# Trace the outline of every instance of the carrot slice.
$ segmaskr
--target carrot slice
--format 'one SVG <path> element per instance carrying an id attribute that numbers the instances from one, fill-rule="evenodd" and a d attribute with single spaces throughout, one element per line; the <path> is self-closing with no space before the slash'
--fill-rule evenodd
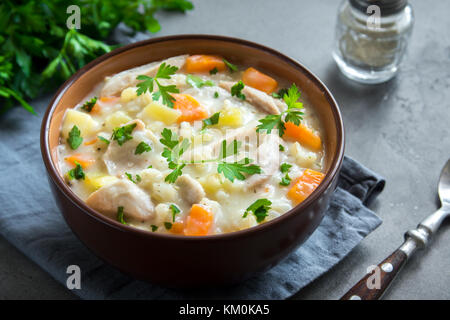
<path id="1" fill-rule="evenodd" d="M 298 126 L 291 122 L 285 122 L 286 131 L 285 129 L 285 135 L 294 139 L 304 146 L 317 151 L 321 149 L 322 142 L 320 137 L 314 133 L 309 128 L 302 124 L 299 124 Z"/>
<path id="2" fill-rule="evenodd" d="M 207 235 L 212 225 L 214 216 L 212 212 L 208 211 L 205 207 L 199 204 L 194 204 L 191 209 L 189 216 L 187 218 L 186 225 L 184 230 L 184 234 L 190 236 L 202 236 Z"/>
<path id="3" fill-rule="evenodd" d="M 208 113 L 206 109 L 200 105 L 198 101 L 191 96 L 187 94 L 171 94 L 176 99 L 174 102 L 174 108 L 181 111 L 180 117 L 178 117 L 177 122 L 180 123 L 184 121 L 191 122 L 191 121 L 200 120 L 204 119 L 208 117 Z"/>
<path id="4" fill-rule="evenodd" d="M 278 85 L 277 81 L 269 76 L 259 71 L 251 67 L 244 71 L 242 77 L 242 81 L 243 79 L 244 84 L 267 93 L 270 94 L 275 91 Z"/>
<path id="5" fill-rule="evenodd" d="M 87 141 L 83 144 L 86 145 L 91 145 L 96 143 L 98 139 L 99 138 L 95 138 L 89 141 Z"/>
<path id="6" fill-rule="evenodd" d="M 306 199 L 317 187 L 321 182 L 325 176 L 323 173 L 315 171 L 307 168 L 294 184 L 288 192 L 287 196 L 296 203 L 300 203 Z"/>
<path id="7" fill-rule="evenodd" d="M 76 163 L 74 162 L 78 162 L 82 167 L 84 169 L 88 167 L 94 163 L 95 161 L 95 159 L 89 158 L 85 155 L 80 154 L 76 154 L 65 158 L 65 162 L 66 161 L 70 163 L 74 166 L 76 166 Z"/>
<path id="8" fill-rule="evenodd" d="M 219 71 L 225 71 L 226 67 L 222 57 L 218 56 L 210 55 L 192 55 L 187 58 L 185 64 L 186 72 L 191 73 L 203 73 L 211 71 L 215 68 Z"/>
<path id="9" fill-rule="evenodd" d="M 184 224 L 181 222 L 176 222 L 172 224 L 172 228 L 170 230 L 172 233 L 177 234 L 183 234 L 184 232 Z"/>

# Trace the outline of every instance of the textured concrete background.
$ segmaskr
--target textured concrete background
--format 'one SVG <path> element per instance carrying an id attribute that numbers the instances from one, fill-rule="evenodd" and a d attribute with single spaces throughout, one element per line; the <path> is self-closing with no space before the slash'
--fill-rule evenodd
<path id="1" fill-rule="evenodd" d="M 338 0 L 311 1 L 305 0 L 197 0 L 195 10 L 186 14 L 160 14 L 162 29 L 158 36 L 183 33 L 207 33 L 240 37 L 272 47 L 302 62 L 325 82 L 341 106 L 347 135 L 346 153 L 386 177 L 387 183 L 385 190 L 373 207 L 385 222 L 332 270 L 294 296 L 299 299 L 337 299 L 363 275 L 368 266 L 379 262 L 399 246 L 405 231 L 416 226 L 419 221 L 437 208 L 436 184 L 441 168 L 450 156 L 450 88 L 450 2 L 445 0 L 425 1 L 411 1 L 415 11 L 416 21 L 409 49 L 398 76 L 388 83 L 376 86 L 362 86 L 349 81 L 340 75 L 331 57 Z M 387 294 L 384 299 L 450 299 L 450 223 L 446 222 L 428 249 L 419 253 L 409 261 Z M 76 297 L 5 241 L 0 238 L 0 298 L 44 298 L 63 299 Z M 44 97 L 33 102 L 37 110 L 43 110 L 51 97 Z"/>

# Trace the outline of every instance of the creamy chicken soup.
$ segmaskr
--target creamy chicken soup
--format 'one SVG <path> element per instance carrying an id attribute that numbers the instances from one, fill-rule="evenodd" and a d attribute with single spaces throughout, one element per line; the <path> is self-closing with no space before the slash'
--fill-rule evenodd
<path id="1" fill-rule="evenodd" d="M 313 108 L 300 93 L 298 87 L 253 68 L 237 66 L 221 57 L 210 55 L 182 55 L 130 69 L 106 78 L 80 103 L 66 111 L 61 130 L 61 137 L 57 152 L 60 171 L 70 187 L 87 205 L 106 216 L 128 225 L 153 232 L 193 236 L 213 235 L 246 229 L 271 220 L 285 213 L 308 197 L 324 178 L 324 151 L 322 128 Z"/>

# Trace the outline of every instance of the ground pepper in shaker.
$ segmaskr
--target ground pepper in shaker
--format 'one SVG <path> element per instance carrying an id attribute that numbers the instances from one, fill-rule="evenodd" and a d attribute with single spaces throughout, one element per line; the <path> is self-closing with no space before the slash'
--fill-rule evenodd
<path id="1" fill-rule="evenodd" d="M 333 56 L 340 70 L 349 78 L 362 83 L 373 84 L 385 82 L 394 77 L 398 70 L 401 61 L 405 53 L 412 30 L 414 20 L 413 11 L 407 0 L 344 0 L 338 9 L 335 44 L 333 52 Z"/>

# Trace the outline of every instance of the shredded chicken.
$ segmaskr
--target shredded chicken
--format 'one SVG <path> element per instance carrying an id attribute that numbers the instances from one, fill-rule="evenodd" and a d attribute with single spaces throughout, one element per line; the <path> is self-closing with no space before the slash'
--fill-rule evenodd
<path id="1" fill-rule="evenodd" d="M 188 175 L 184 174 L 178 178 L 176 182 L 179 187 L 179 192 L 184 200 L 190 205 L 198 203 L 205 197 L 205 193 L 200 183 L 196 180 L 192 178 Z"/>

